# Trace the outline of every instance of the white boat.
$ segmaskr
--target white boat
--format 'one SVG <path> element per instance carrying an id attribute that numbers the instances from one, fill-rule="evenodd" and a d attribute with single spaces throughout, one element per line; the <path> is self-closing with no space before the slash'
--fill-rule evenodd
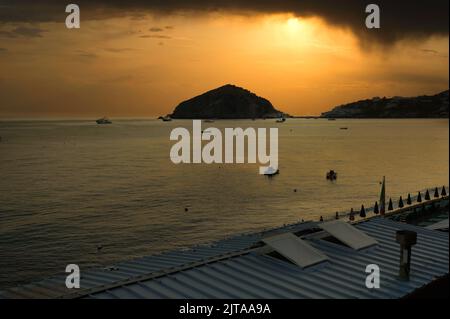
<path id="1" fill-rule="evenodd" d="M 279 169 L 271 168 L 273 167 L 268 167 L 264 173 L 265 176 L 271 176 L 278 175 L 279 173 Z"/>
<path id="2" fill-rule="evenodd" d="M 280 118 L 275 121 L 278 123 L 282 123 L 286 122 L 286 119 L 284 118 Z"/>

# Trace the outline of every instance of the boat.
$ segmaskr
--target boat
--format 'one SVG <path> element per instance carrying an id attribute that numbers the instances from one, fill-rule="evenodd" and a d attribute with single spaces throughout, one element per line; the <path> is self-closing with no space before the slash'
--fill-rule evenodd
<path id="1" fill-rule="evenodd" d="M 282 123 L 286 122 L 286 119 L 284 118 L 280 118 L 275 121 L 278 123 Z"/>
<path id="2" fill-rule="evenodd" d="M 348 130 L 348 127 L 341 127 L 340 130 Z"/>
<path id="3" fill-rule="evenodd" d="M 101 125 L 106 124 L 112 124 L 112 121 L 107 118 L 108 117 L 103 117 L 103 118 L 96 120 L 96 123 Z"/>
<path id="4" fill-rule="evenodd" d="M 211 119 L 206 119 L 202 121 L 205 123 L 214 123 L 215 121 Z"/>
<path id="5" fill-rule="evenodd" d="M 336 119 L 334 118 L 328 118 L 328 121 L 336 121 Z"/>
<path id="6" fill-rule="evenodd" d="M 271 168 L 273 167 L 268 167 L 264 173 L 265 176 L 270 176 L 268 177 L 274 176 L 279 174 L 279 169 Z"/>
<path id="7" fill-rule="evenodd" d="M 335 170 L 330 170 L 326 175 L 327 180 L 332 180 L 332 181 L 337 179 L 337 172 L 333 171 Z"/>
<path id="8" fill-rule="evenodd" d="M 163 122 L 167 122 L 172 121 L 171 117 L 169 116 L 160 116 L 158 119 L 162 120 Z"/>

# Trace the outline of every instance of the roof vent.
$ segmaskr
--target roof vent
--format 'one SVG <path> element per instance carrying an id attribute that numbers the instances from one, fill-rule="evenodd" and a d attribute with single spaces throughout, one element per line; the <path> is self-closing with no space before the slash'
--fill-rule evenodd
<path id="1" fill-rule="evenodd" d="M 323 262 L 328 260 L 327 256 L 322 253 L 314 248 L 306 242 L 298 237 L 291 233 L 286 233 L 262 239 L 262 241 L 273 249 L 282 256 L 303 269 Z"/>
<path id="2" fill-rule="evenodd" d="M 340 241 L 353 249 L 357 250 L 361 250 L 378 244 L 377 240 L 369 236 L 352 225 L 348 223 L 338 220 L 322 223 L 318 226 L 334 237 Z"/>

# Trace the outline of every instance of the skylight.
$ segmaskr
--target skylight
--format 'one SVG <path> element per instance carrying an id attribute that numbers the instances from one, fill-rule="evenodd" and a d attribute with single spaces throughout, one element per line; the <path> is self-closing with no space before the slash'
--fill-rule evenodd
<path id="1" fill-rule="evenodd" d="M 271 237 L 265 238 L 262 241 L 272 248 L 278 253 L 296 265 L 297 265 L 303 269 L 317 264 L 325 261 L 328 259 L 326 255 L 317 250 L 303 240 L 291 233 L 283 233 L 285 234 L 276 235 Z"/>
<path id="2" fill-rule="evenodd" d="M 319 224 L 318 226 L 334 237 L 348 246 L 356 250 L 361 250 L 378 244 L 378 242 L 373 238 L 369 236 L 352 225 L 342 221 L 337 220 Z"/>

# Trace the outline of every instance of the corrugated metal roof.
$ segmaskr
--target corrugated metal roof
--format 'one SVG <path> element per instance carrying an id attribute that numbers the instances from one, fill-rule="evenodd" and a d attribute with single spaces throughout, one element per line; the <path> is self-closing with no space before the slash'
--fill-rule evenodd
<path id="1" fill-rule="evenodd" d="M 196 246 L 190 249 L 171 251 L 156 255 L 148 256 L 119 263 L 113 266 L 100 269 L 81 270 L 81 289 L 71 290 L 66 288 L 65 283 L 66 274 L 58 275 L 42 281 L 12 288 L 4 291 L 0 291 L 0 298 L 64 298 L 74 294 L 82 294 L 86 290 L 100 290 L 104 287 L 137 280 L 150 276 L 157 273 L 166 272 L 176 268 L 185 267 L 190 267 L 191 265 L 200 264 L 212 259 L 240 252 L 254 245 L 260 241 L 262 237 L 284 232 L 297 232 L 315 227 L 316 223 L 312 222 L 306 222 L 304 223 L 298 223 L 270 229 L 257 233 L 242 234 L 209 244 Z"/>
<path id="2" fill-rule="evenodd" d="M 65 287 L 65 275 L 58 276 L 39 282 L 0 292 L 0 298 L 46 298 L 77 297 L 100 298 L 339 298 L 397 298 L 405 296 L 417 289 L 448 273 L 448 233 L 441 232 L 397 222 L 386 218 L 376 217 L 353 225 L 377 241 L 378 245 L 359 251 L 338 243 L 329 241 L 316 234 L 301 236 L 314 248 L 327 256 L 328 261 L 304 270 L 288 261 L 269 254 L 265 254 L 259 246 L 263 246 L 262 239 L 276 234 L 291 233 L 298 234 L 313 228 L 318 229 L 317 223 L 299 223 L 257 233 L 240 235 L 207 245 L 198 246 L 188 250 L 179 250 L 123 262 L 109 268 L 88 270 L 81 273 L 81 289 L 71 291 Z M 395 240 L 395 232 L 401 228 L 418 232 L 418 244 L 412 248 L 411 281 L 404 282 L 397 279 L 399 259 L 399 246 Z M 367 274 L 365 270 L 368 264 L 377 264 L 381 271 L 381 288 L 373 290 L 366 289 L 365 282 Z"/>
<path id="3" fill-rule="evenodd" d="M 81 296 L 89 294 L 95 297 L 104 296 L 98 291 L 114 291 L 118 294 L 117 289 L 129 290 L 131 285 L 140 292 L 136 294 L 132 293 L 135 297 L 145 296 L 159 298 L 166 297 L 166 288 L 152 292 L 142 283 L 159 282 L 152 277 L 162 277 L 173 278 L 170 274 L 175 271 L 184 274 L 191 268 L 195 269 L 195 282 L 205 282 L 200 289 L 204 294 L 212 289 L 215 294 L 221 295 L 220 291 L 211 287 L 207 288 L 208 280 L 196 274 L 198 269 L 209 272 L 220 264 L 226 260 L 239 261 L 254 257 L 259 261 L 280 261 L 270 257 L 257 255 L 246 250 L 257 244 L 265 237 L 290 232 L 294 233 L 313 228 L 317 228 L 317 223 L 309 222 L 287 225 L 257 233 L 242 234 L 207 245 L 202 245 L 186 250 L 173 251 L 123 262 L 113 266 L 100 269 L 82 270 L 81 279 L 81 289 L 75 290 L 70 290 L 65 287 L 65 274 L 58 275 L 42 281 L 6 290 L 0 292 L 0 298 L 60 298 Z M 448 269 L 448 246 L 434 246 L 433 242 L 429 242 L 427 247 L 434 247 L 444 260 Z M 448 196 L 438 200 L 424 201 L 425 206 L 434 203 L 442 207 L 448 207 Z M 383 222 L 388 224 L 388 220 L 374 218 L 357 225 L 360 230 L 366 225 Z M 322 248 L 319 244 L 326 244 L 323 240 L 319 242 L 310 239 L 314 247 Z M 389 246 L 394 252 L 388 258 L 397 258 L 395 249 Z M 393 241 L 392 233 L 382 234 Z M 339 251 L 340 246 L 333 243 L 331 247 Z M 396 227 L 407 228 L 406 224 L 398 223 Z M 433 231 L 426 236 L 441 236 Z M 382 233 L 387 231 L 382 227 L 377 231 Z M 336 282 L 335 278 L 326 278 L 331 282 Z M 198 287 L 189 287 L 193 291 L 198 291 Z M 395 212 L 389 218 L 397 217 L 397 211 Z M 310 292 L 297 292 L 301 295 L 303 293 L 309 296 Z M 342 274 L 346 274 L 345 269 L 341 269 Z M 374 208 L 367 208 L 367 213 Z M 190 284 L 191 280 L 183 279 Z M 243 298 L 249 295 L 242 293 Z M 346 297 L 343 292 L 341 298 Z M 429 273 L 435 276 L 440 274 Z M 326 270 L 322 276 L 326 276 Z M 351 282 L 352 278 L 346 278 Z M 237 290 L 243 292 L 242 288 Z M 387 258 L 385 254 L 381 256 Z M 229 282 L 226 278 L 225 282 Z"/>
<path id="4" fill-rule="evenodd" d="M 339 298 L 399 298 L 407 295 L 437 278 L 448 274 L 448 234 L 404 224 L 381 218 L 377 218 L 354 225 L 359 229 L 377 240 L 380 244 L 364 251 L 357 251 L 345 246 L 314 237 L 307 239 L 313 247 L 327 255 L 329 261 L 311 269 L 303 270 L 299 267 L 284 260 L 251 251 L 241 255 L 202 265 L 181 271 L 92 294 L 90 298 Z M 406 282 L 398 280 L 399 246 L 395 240 L 395 232 L 401 228 L 418 232 L 418 244 L 412 248 L 412 261 L 410 281 Z M 365 287 L 366 275 L 365 269 L 368 264 L 377 264 L 381 271 L 381 288 L 371 290 Z"/>

